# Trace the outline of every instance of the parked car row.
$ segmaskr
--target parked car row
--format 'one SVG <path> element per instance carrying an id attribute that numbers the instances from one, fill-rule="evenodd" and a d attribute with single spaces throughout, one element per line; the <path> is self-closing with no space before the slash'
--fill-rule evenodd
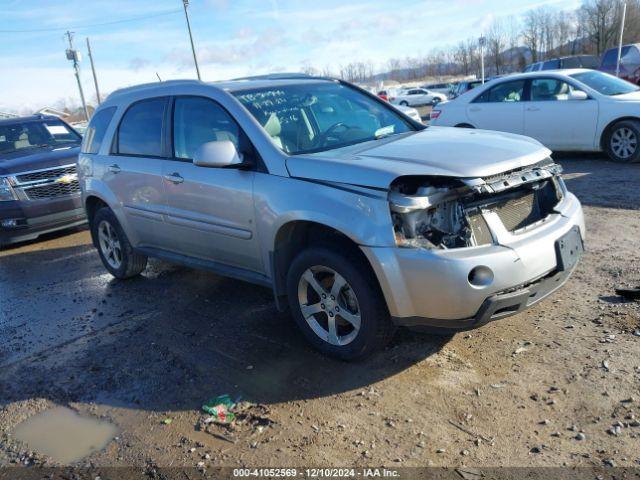
<path id="1" fill-rule="evenodd" d="M 432 91 L 422 88 L 413 88 L 401 91 L 395 96 L 390 97 L 389 101 L 394 104 L 405 106 L 411 106 L 434 105 L 447 100 L 447 95 L 445 94 Z"/>
<path id="2" fill-rule="evenodd" d="M 524 69 L 524 73 L 546 70 L 553 70 L 583 68 L 598 70 L 611 74 L 616 74 L 618 59 L 619 49 L 615 47 L 605 51 L 601 58 L 591 55 L 579 55 L 562 57 L 534 63 L 529 65 Z M 619 77 L 632 83 L 640 85 L 640 44 L 630 44 L 622 47 L 620 54 L 620 66 Z"/>
<path id="3" fill-rule="evenodd" d="M 430 125 L 486 129 L 526 135 L 539 141 L 549 148 L 558 151 L 606 151 L 612 160 L 623 162 L 636 162 L 640 160 L 640 87 L 610 75 L 595 70 L 575 69 L 573 70 L 543 71 L 513 75 L 492 81 L 452 101 L 440 105 L 431 112 Z"/>
<path id="4" fill-rule="evenodd" d="M 545 70 L 570 69 L 580 68 L 597 69 L 600 65 L 600 61 L 597 56 L 589 55 L 578 55 L 574 56 L 561 57 L 544 61 L 532 63 L 523 70 L 524 73 Z"/>
<path id="5" fill-rule="evenodd" d="M 421 88 L 399 88 L 401 89 L 387 90 L 382 90 L 377 93 L 379 97 L 395 105 L 406 107 L 422 106 L 427 105 L 433 105 L 446 100 L 448 98 L 446 94 Z"/>

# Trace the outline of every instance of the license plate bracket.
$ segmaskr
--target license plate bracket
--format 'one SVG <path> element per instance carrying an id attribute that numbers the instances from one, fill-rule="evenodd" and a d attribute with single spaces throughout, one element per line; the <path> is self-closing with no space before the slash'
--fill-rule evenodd
<path id="1" fill-rule="evenodd" d="M 555 242 L 555 246 L 557 261 L 557 267 L 558 271 L 564 271 L 571 270 L 577 263 L 584 251 L 583 240 L 578 226 L 574 226 L 571 230 L 561 237 Z"/>

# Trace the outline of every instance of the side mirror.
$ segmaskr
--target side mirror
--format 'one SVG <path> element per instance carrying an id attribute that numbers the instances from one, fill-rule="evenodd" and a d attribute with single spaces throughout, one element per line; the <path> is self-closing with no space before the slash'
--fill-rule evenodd
<path id="1" fill-rule="evenodd" d="M 579 90 L 572 90 L 568 97 L 569 100 L 587 100 L 588 96 L 586 92 Z"/>
<path id="2" fill-rule="evenodd" d="M 202 144 L 194 153 L 193 160 L 194 165 L 212 168 L 222 168 L 243 165 L 243 160 L 242 155 L 238 152 L 233 142 L 226 140 L 220 141 L 213 141 Z"/>

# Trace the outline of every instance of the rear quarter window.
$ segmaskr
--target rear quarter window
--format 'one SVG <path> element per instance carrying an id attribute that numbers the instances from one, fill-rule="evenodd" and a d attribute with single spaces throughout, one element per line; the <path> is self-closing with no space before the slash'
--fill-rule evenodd
<path id="1" fill-rule="evenodd" d="M 568 69 L 575 68 L 579 68 L 582 66 L 582 62 L 580 58 L 578 57 L 568 57 L 570 58 L 563 59 L 562 62 L 562 68 Z"/>
<path id="2" fill-rule="evenodd" d="M 101 146 L 108 127 L 116 110 L 116 107 L 110 107 L 99 111 L 92 118 L 86 130 L 81 149 L 81 153 L 96 154 L 99 152 Z"/>
<path id="3" fill-rule="evenodd" d="M 553 60 L 545 61 L 542 65 L 542 70 L 549 70 L 556 69 L 560 68 L 560 61 L 556 59 L 557 60 Z"/>
<path id="4" fill-rule="evenodd" d="M 617 49 L 611 49 L 607 51 L 603 57 L 602 64 L 603 67 L 615 67 L 617 62 Z M 623 55 L 624 53 L 624 47 L 623 49 Z"/>

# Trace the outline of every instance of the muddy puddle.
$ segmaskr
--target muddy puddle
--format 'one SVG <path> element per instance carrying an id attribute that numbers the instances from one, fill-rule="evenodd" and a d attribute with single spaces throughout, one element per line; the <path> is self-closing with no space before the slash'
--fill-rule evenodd
<path id="1" fill-rule="evenodd" d="M 62 464 L 68 464 L 76 462 L 89 455 L 104 448 L 117 435 L 117 429 L 112 423 L 88 417 L 81 416 L 69 408 L 61 407 L 55 407 L 29 418 L 17 426 L 14 432 L 14 437 L 28 445 L 30 449 L 49 456 L 54 460 Z"/>

